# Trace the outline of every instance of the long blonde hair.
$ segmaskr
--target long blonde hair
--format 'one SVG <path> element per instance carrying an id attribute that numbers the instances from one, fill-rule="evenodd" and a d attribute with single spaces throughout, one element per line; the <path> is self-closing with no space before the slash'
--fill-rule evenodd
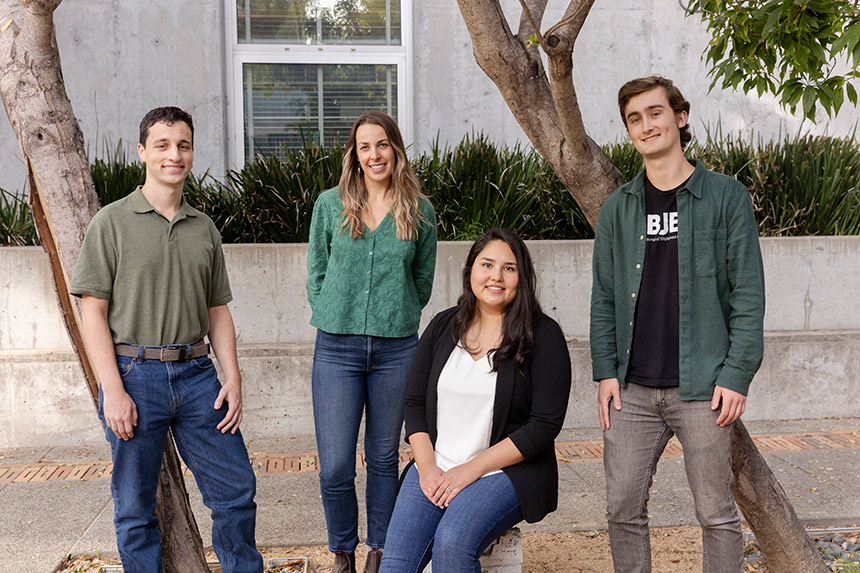
<path id="1" fill-rule="evenodd" d="M 361 213 L 367 202 L 367 192 L 356 149 L 356 134 L 359 127 L 365 124 L 374 124 L 382 127 L 395 153 L 395 165 L 392 173 L 390 190 L 395 198 L 392 208 L 398 240 L 410 240 L 418 238 L 418 227 L 425 218 L 419 211 L 419 200 L 423 195 L 420 190 L 420 185 L 409 163 L 399 128 L 392 118 L 386 114 L 378 111 L 368 111 L 359 116 L 352 127 L 346 151 L 343 158 L 341 176 L 338 187 L 340 198 L 344 208 L 341 233 L 349 226 L 351 239 L 356 239 L 363 236 L 365 225 L 361 218 Z"/>

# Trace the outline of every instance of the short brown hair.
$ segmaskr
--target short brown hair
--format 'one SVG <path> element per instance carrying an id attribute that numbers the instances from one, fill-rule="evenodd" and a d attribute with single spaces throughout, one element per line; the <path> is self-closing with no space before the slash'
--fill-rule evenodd
<path id="1" fill-rule="evenodd" d="M 148 112 L 141 121 L 139 128 L 139 143 L 145 147 L 150 128 L 157 123 L 163 122 L 170 126 L 177 122 L 183 122 L 187 124 L 190 130 L 193 144 L 194 127 L 191 115 L 177 107 L 167 106 L 153 109 Z"/>
<path id="2" fill-rule="evenodd" d="M 683 111 L 689 115 L 690 104 L 670 79 L 657 75 L 634 79 L 627 82 L 621 87 L 618 93 L 618 103 L 623 123 L 627 128 L 626 108 L 630 100 L 635 96 L 659 87 L 663 88 L 672 109 L 676 115 Z M 689 123 L 680 128 L 680 141 L 682 149 L 689 143 L 692 137 Z"/>

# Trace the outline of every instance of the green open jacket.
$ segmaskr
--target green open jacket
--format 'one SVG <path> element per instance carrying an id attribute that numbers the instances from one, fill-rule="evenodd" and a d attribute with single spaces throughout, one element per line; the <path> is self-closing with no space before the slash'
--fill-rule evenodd
<path id="1" fill-rule="evenodd" d="M 685 186 L 677 192 L 678 222 L 679 314 L 679 379 L 681 400 L 711 400 L 716 385 L 747 395 L 751 380 L 761 364 L 763 354 L 764 276 L 757 227 L 748 190 L 735 179 L 709 171 L 694 160 L 695 170 Z M 616 377 L 624 385 L 632 342 L 635 308 L 644 264 L 646 229 L 643 171 L 608 197 L 601 209 L 594 244 L 590 339 L 594 380 Z"/>

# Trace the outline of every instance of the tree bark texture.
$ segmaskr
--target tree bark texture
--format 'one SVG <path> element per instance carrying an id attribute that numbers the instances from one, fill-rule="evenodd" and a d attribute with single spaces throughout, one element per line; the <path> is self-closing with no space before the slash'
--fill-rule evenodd
<path id="1" fill-rule="evenodd" d="M 94 404 L 98 402 L 98 381 L 87 354 L 82 334 L 79 305 L 69 292 L 71 278 L 88 224 L 99 208 L 98 202 L 85 154 L 84 138 L 65 90 L 52 14 L 62 0 L 0 0 L 0 94 L 28 169 L 31 207 L 40 241 L 48 255 L 65 326 L 72 345 L 80 361 Z M 159 492 L 159 512 L 164 518 L 161 525 L 164 569 L 172 573 L 197 573 L 207 571 L 202 544 L 187 497 L 172 438 L 166 445 L 166 458 L 173 461 L 163 464 Z"/>
<path id="2" fill-rule="evenodd" d="M 775 573 L 791 573 L 799 571 L 810 573 L 824 573 L 829 571 L 811 539 L 807 535 L 783 489 L 755 445 L 742 422 L 736 421 L 732 432 L 733 468 L 735 479 L 734 493 L 738 506 L 750 525 L 767 560 L 768 569 Z"/>
<path id="3" fill-rule="evenodd" d="M 527 17 L 521 18 L 517 35 L 512 32 L 498 0 L 458 0 L 459 7 L 470 34 L 476 61 L 495 84 L 520 125 L 534 146 L 546 160 L 580 206 L 592 226 L 596 226 L 599 209 L 609 194 L 623 182 L 622 176 L 585 131 L 574 88 L 572 54 L 575 40 L 593 0 L 572 1 L 566 22 L 544 37 L 542 47 L 548 55 L 549 75 L 544 69 L 536 46 L 527 46 L 528 37 L 534 31 Z M 536 25 L 540 26 L 546 2 L 531 0 L 525 3 Z"/>
<path id="4" fill-rule="evenodd" d="M 516 36 L 511 32 L 499 0 L 458 0 L 459 7 L 470 34 L 477 63 L 497 86 L 509 107 L 534 146 L 548 162 L 580 206 L 591 224 L 595 227 L 600 207 L 609 194 L 623 182 L 622 176 L 585 132 L 573 82 L 573 52 L 575 41 L 595 0 L 571 0 L 561 21 L 542 32 L 533 28 L 533 24 L 540 27 L 547 0 L 520 0 L 523 11 Z M 733 469 L 736 481 L 735 493 L 736 501 L 753 530 L 772 571 L 779 572 L 807 571 L 813 573 L 826 570 L 824 562 L 804 530 L 784 492 L 742 424 L 739 420 L 733 433 Z M 533 32 L 549 62 L 545 71 L 535 47 L 527 45 Z"/>

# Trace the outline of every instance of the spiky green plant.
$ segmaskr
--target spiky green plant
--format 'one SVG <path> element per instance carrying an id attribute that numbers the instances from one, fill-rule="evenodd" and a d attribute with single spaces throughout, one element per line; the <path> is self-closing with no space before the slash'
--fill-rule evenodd
<path id="1" fill-rule="evenodd" d="M 38 239 L 29 205 L 25 199 L 15 194 L 10 193 L 0 188 L 0 245 L 7 246 L 34 246 L 39 244 Z"/>

